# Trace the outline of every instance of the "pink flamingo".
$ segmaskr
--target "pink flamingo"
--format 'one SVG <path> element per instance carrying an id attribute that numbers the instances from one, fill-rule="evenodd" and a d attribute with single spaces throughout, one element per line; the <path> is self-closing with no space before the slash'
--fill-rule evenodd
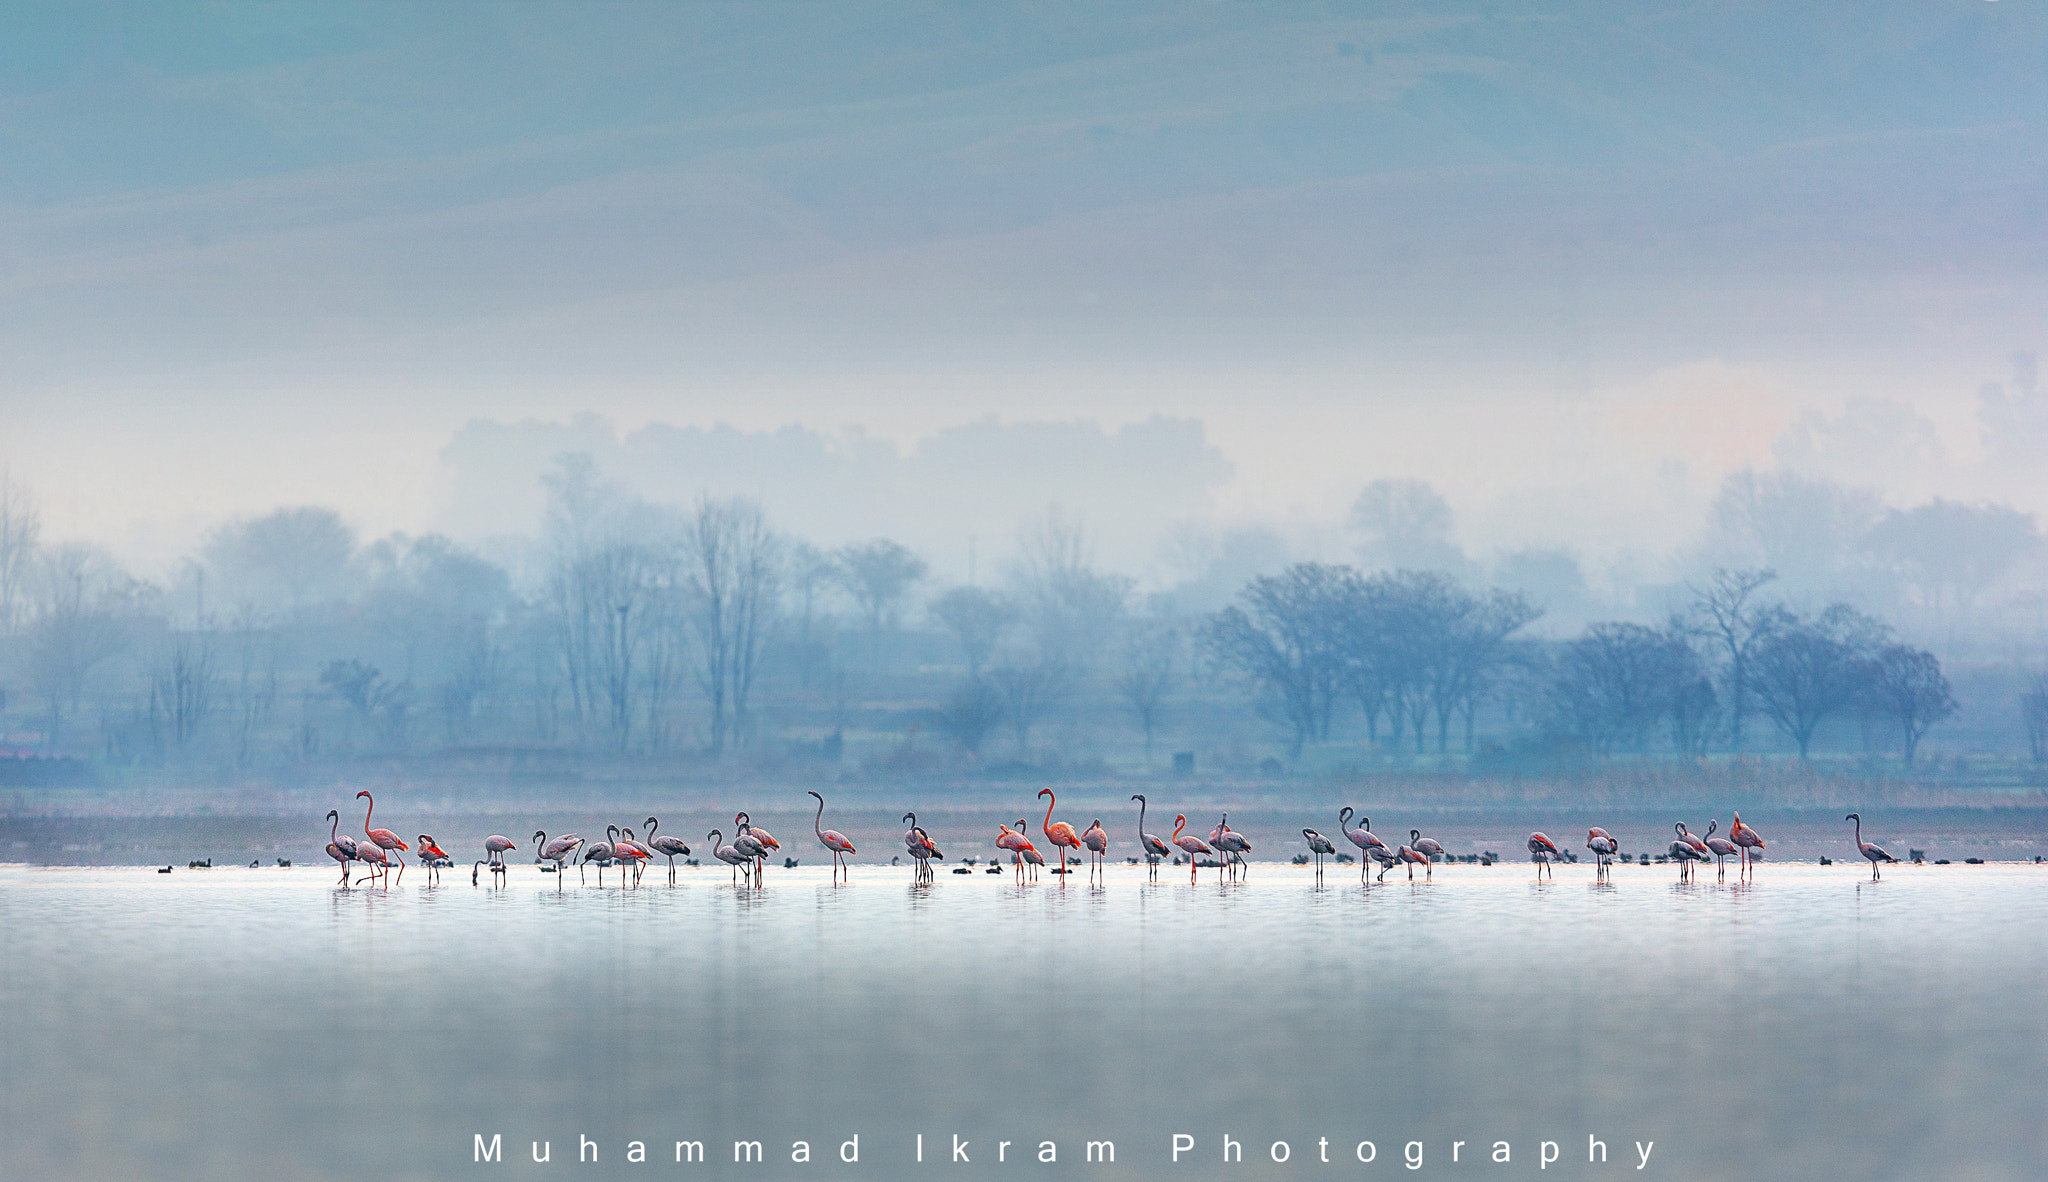
<path id="1" fill-rule="evenodd" d="M 1181 814 L 1176 814 L 1176 826 L 1171 840 L 1174 845 L 1186 852 L 1189 858 L 1191 885 L 1196 881 L 1197 855 L 1213 855 L 1214 851 L 1209 845 L 1193 834 L 1182 834 L 1186 824 L 1186 817 Z"/>
<path id="2" fill-rule="evenodd" d="M 367 840 L 360 840 L 355 843 L 355 858 L 368 866 L 376 867 L 371 874 L 362 879 L 357 880 L 358 885 L 372 877 L 383 877 L 388 874 L 390 860 L 384 849 Z"/>
<path id="3" fill-rule="evenodd" d="M 490 835 L 485 839 L 484 844 L 488 860 L 495 873 L 507 873 L 508 869 L 503 856 L 507 851 L 518 848 L 517 843 L 504 835 Z"/>
<path id="4" fill-rule="evenodd" d="M 1081 834 L 1080 840 L 1091 852 L 1091 874 L 1100 870 L 1108 845 L 1108 839 L 1099 818 L 1095 818 L 1088 829 Z"/>
<path id="5" fill-rule="evenodd" d="M 1850 813 L 1844 819 L 1855 822 L 1854 840 L 1860 854 L 1871 863 L 1874 882 L 1881 877 L 1879 870 L 1879 863 L 1895 863 L 1899 861 L 1877 844 L 1864 842 L 1860 836 L 1860 813 Z"/>
<path id="6" fill-rule="evenodd" d="M 999 834 L 995 843 L 997 847 L 1012 852 L 1013 862 L 1021 883 L 1024 869 L 1023 854 L 1027 851 L 1036 853 L 1035 848 L 1026 835 L 1026 822 L 1020 818 L 1014 831 L 1007 825 L 999 824 Z"/>
<path id="7" fill-rule="evenodd" d="M 365 816 L 366 837 L 379 848 L 391 854 L 399 866 L 399 880 L 402 884 L 403 870 L 406 864 L 402 856 L 397 852 L 411 848 L 389 829 L 370 828 L 370 818 L 374 808 L 374 799 L 368 790 L 358 791 L 357 798 L 365 798 L 369 800 Z"/>
<path id="8" fill-rule="evenodd" d="M 1430 857 L 1409 845 L 1401 845 L 1395 852 L 1395 856 L 1398 861 L 1408 865 L 1408 878 L 1412 882 L 1414 864 L 1424 864 L 1427 879 L 1433 880 L 1433 864 Z M 1415 834 L 1411 830 L 1411 840 Z"/>
<path id="9" fill-rule="evenodd" d="M 1586 846 L 1594 853 L 1596 860 L 1596 874 L 1602 876 L 1606 874 L 1612 858 L 1619 850 L 1618 842 L 1606 831 L 1598 826 L 1590 828 Z"/>
<path id="10" fill-rule="evenodd" d="M 814 832 L 821 844 L 833 853 L 836 867 L 835 874 L 845 873 L 850 881 L 850 874 L 844 861 L 845 855 L 857 853 L 856 849 L 848 839 L 835 830 L 822 830 L 820 827 L 824 802 L 822 795 L 810 790 L 809 794 L 818 800 L 818 808 L 814 820 Z"/>
<path id="11" fill-rule="evenodd" d="M 924 829 L 917 824 L 914 812 L 908 812 L 900 819 L 911 826 L 902 836 L 907 850 L 916 861 L 916 877 L 922 879 L 931 876 L 930 861 L 935 857 L 943 862 L 943 856 Z"/>
<path id="12" fill-rule="evenodd" d="M 1713 852 L 1701 837 L 1692 834 L 1683 822 L 1676 822 L 1675 829 L 1681 840 L 1693 850 L 1695 855 L 1693 861 L 1704 862 L 1713 856 Z"/>
<path id="13" fill-rule="evenodd" d="M 1743 851 L 1742 868 L 1745 873 L 1753 868 L 1756 853 L 1764 851 L 1766 847 L 1765 842 L 1757 832 L 1742 821 L 1738 810 L 1733 815 L 1733 822 L 1729 837 Z"/>
<path id="14" fill-rule="evenodd" d="M 1548 836 L 1539 831 L 1530 833 L 1526 843 L 1533 860 L 1539 867 L 1539 878 L 1543 876 L 1553 859 L 1559 861 L 1563 860 L 1563 853 Z"/>
<path id="15" fill-rule="evenodd" d="M 1348 825 L 1348 818 L 1355 811 L 1347 806 L 1339 810 L 1340 830 L 1346 838 L 1361 850 L 1361 881 L 1364 881 L 1371 860 L 1378 860 L 1378 854 L 1389 852 L 1384 842 L 1371 832 L 1369 818 L 1361 816 L 1362 827 L 1353 828 Z M 1382 877 L 1386 866 L 1392 864 L 1383 860 Z"/>
<path id="16" fill-rule="evenodd" d="M 1697 861 L 1704 861 L 1711 855 L 1688 834 L 1682 822 L 1674 824 L 1674 831 L 1677 835 L 1670 844 L 1667 852 L 1670 859 L 1680 865 L 1681 879 L 1689 879 L 1692 874 L 1692 864 Z"/>
<path id="17" fill-rule="evenodd" d="M 653 851 L 636 840 L 634 830 L 630 828 L 620 829 L 620 836 L 614 843 L 614 856 L 631 865 L 634 871 L 634 882 L 637 886 L 646 863 L 653 857 Z"/>
<path id="18" fill-rule="evenodd" d="M 1057 872 L 1064 876 L 1066 872 L 1066 850 L 1070 848 L 1077 850 L 1081 847 L 1081 840 L 1071 825 L 1065 822 L 1055 822 L 1050 818 L 1056 803 L 1056 797 L 1050 788 L 1042 788 L 1038 796 L 1048 798 L 1047 814 L 1041 828 L 1062 864 Z"/>
<path id="19" fill-rule="evenodd" d="M 1157 868 L 1161 861 L 1171 856 L 1171 848 L 1155 835 L 1145 831 L 1144 820 L 1147 803 L 1146 797 L 1142 794 L 1134 794 L 1131 799 L 1138 801 L 1141 806 L 1141 812 L 1138 829 L 1141 848 L 1145 851 L 1149 875 L 1156 878 Z"/>
<path id="20" fill-rule="evenodd" d="M 444 850 L 439 847 L 436 841 L 431 835 L 421 833 L 418 837 L 418 855 L 422 864 L 427 868 L 430 876 L 430 885 L 437 883 L 439 870 L 444 864 L 452 866 L 452 857 Z"/>
<path id="21" fill-rule="evenodd" d="M 349 876 L 348 863 L 357 858 L 356 843 L 351 836 L 338 834 L 338 810 L 330 810 L 328 816 L 331 822 L 330 842 L 326 845 L 326 853 L 340 863 L 341 867 L 340 885 L 347 886 Z"/>
<path id="22" fill-rule="evenodd" d="M 1415 851 L 1424 855 L 1432 862 L 1445 859 L 1447 855 L 1443 846 L 1433 838 L 1422 836 L 1418 830 L 1411 829 L 1411 838 L 1410 845 Z"/>

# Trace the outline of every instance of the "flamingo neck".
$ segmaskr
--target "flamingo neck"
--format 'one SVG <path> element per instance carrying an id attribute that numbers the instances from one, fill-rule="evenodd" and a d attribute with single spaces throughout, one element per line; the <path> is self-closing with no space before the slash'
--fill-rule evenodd
<path id="1" fill-rule="evenodd" d="M 821 825 L 823 802 L 820 795 L 816 814 L 814 817 L 814 833 L 818 835 L 822 842 L 822 836 Z"/>
<path id="2" fill-rule="evenodd" d="M 1046 811 L 1045 828 L 1049 830 L 1052 812 L 1056 802 L 1056 796 L 1052 794 L 1048 793 L 1048 806 Z"/>

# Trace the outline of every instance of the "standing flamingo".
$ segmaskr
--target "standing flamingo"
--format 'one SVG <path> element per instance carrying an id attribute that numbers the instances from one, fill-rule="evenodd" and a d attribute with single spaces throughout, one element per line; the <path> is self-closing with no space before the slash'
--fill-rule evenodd
<path id="1" fill-rule="evenodd" d="M 1383 844 L 1378 844 L 1366 851 L 1369 858 L 1380 865 L 1380 871 L 1373 881 L 1383 883 L 1385 873 L 1399 862 L 1395 854 Z"/>
<path id="2" fill-rule="evenodd" d="M 741 823 L 741 827 L 736 830 L 732 844 L 733 848 L 747 858 L 749 875 L 758 883 L 760 879 L 767 854 L 767 847 Z"/>
<path id="3" fill-rule="evenodd" d="M 922 879 L 931 877 L 930 860 L 936 856 L 943 861 L 943 856 L 923 828 L 917 825 L 914 812 L 908 812 L 900 819 L 909 823 L 910 827 L 903 836 L 906 849 L 916 861 L 916 877 Z"/>
<path id="4" fill-rule="evenodd" d="M 1368 861 L 1378 859 L 1379 854 L 1389 852 L 1383 841 L 1370 831 L 1370 819 L 1361 815 L 1362 826 L 1354 829 L 1348 825 L 1348 819 L 1355 811 L 1347 805 L 1339 812 L 1340 830 L 1346 838 L 1361 850 L 1361 882 L 1365 879 Z M 1383 860 L 1382 879 L 1385 866 L 1391 863 Z"/>
<path id="5" fill-rule="evenodd" d="M 559 894 L 561 890 L 566 861 L 585 840 L 572 832 L 549 841 L 545 832 L 537 829 L 533 839 L 536 843 L 537 859 L 555 862 Z"/>
<path id="6" fill-rule="evenodd" d="M 387 876 L 390 863 L 390 859 L 385 849 L 366 839 L 355 842 L 355 858 L 366 865 L 377 868 L 363 879 L 357 880 L 358 885 L 372 877 L 382 878 Z"/>
<path id="7" fill-rule="evenodd" d="M 1717 868 L 1717 878 L 1725 877 L 1725 865 L 1722 859 L 1727 856 L 1739 854 L 1741 848 L 1728 839 L 1714 836 L 1718 826 L 1718 819 L 1710 819 L 1709 827 L 1702 839 L 1704 846 L 1714 857 Z"/>
<path id="8" fill-rule="evenodd" d="M 824 830 L 820 828 L 824 803 L 823 796 L 811 790 L 810 795 L 817 799 L 818 807 L 814 819 L 814 832 L 821 844 L 833 853 L 836 868 L 835 875 L 844 873 L 850 882 L 850 873 L 845 862 L 845 855 L 858 853 L 853 844 L 836 830 Z"/>
<path id="9" fill-rule="evenodd" d="M 1209 845 L 1193 834 L 1183 834 L 1186 822 L 1186 816 L 1177 813 L 1175 830 L 1171 839 L 1174 844 L 1187 853 L 1189 858 L 1191 885 L 1196 881 L 1197 855 L 1213 855 L 1214 851 Z"/>
<path id="10" fill-rule="evenodd" d="M 1534 862 L 1539 866 L 1539 878 L 1543 876 L 1553 859 L 1563 861 L 1563 855 L 1561 851 L 1548 836 L 1539 831 L 1530 833 L 1526 843 Z"/>
<path id="11" fill-rule="evenodd" d="M 1612 858 L 1619 850 L 1618 842 L 1601 827 L 1591 827 L 1586 844 L 1588 849 L 1594 853 L 1596 861 L 1596 876 L 1603 876 L 1607 874 Z"/>
<path id="12" fill-rule="evenodd" d="M 419 834 L 418 839 L 418 857 L 429 873 L 431 885 L 438 883 L 438 870 L 445 866 L 452 866 L 452 857 L 439 847 L 435 839 L 429 834 Z"/>
<path id="13" fill-rule="evenodd" d="M 1026 833 L 1026 822 L 1019 818 L 1016 830 L 999 823 L 999 834 L 995 841 L 997 847 L 1011 852 L 1020 883 L 1022 881 L 1024 866 L 1023 853 L 1027 850 L 1036 852 Z"/>
<path id="14" fill-rule="evenodd" d="M 328 817 L 331 822 L 330 842 L 326 845 L 326 853 L 340 863 L 341 867 L 340 885 L 347 886 L 349 877 L 348 863 L 357 858 L 356 843 L 351 836 L 338 834 L 338 810 L 330 810 Z"/>
<path id="15" fill-rule="evenodd" d="M 944 855 L 926 830 L 919 826 L 914 831 L 920 839 L 924 858 L 940 861 L 944 861 Z M 921 861 L 925 877 L 929 879 L 932 873 L 928 862 Z"/>
<path id="16" fill-rule="evenodd" d="M 599 870 L 600 876 L 599 884 L 601 889 L 604 870 L 613 860 L 613 847 L 610 840 L 588 844 L 584 849 L 579 866 L 579 881 L 587 881 L 584 876 L 588 866 L 594 863 Z M 608 839 L 614 827 L 608 827 L 607 831 Z"/>
<path id="17" fill-rule="evenodd" d="M 1219 831 L 1211 840 L 1213 846 L 1225 855 L 1226 865 L 1235 864 L 1248 874 L 1248 863 L 1244 856 L 1252 851 L 1252 845 L 1242 834 L 1231 829 L 1228 824 L 1227 813 L 1223 813 L 1219 826 Z"/>
<path id="18" fill-rule="evenodd" d="M 735 817 L 736 830 L 734 843 L 737 848 L 743 845 L 742 837 L 759 847 L 759 853 L 755 856 L 754 874 L 757 884 L 760 880 L 768 853 L 780 850 L 779 842 L 767 831 L 754 826 L 748 813 L 742 810 Z"/>
<path id="19" fill-rule="evenodd" d="M 1317 880 L 1321 881 L 1323 870 L 1322 859 L 1325 854 L 1334 855 L 1336 850 L 1332 842 L 1313 828 L 1304 827 L 1301 831 L 1306 842 L 1315 856 L 1315 869 Z"/>
<path id="20" fill-rule="evenodd" d="M 663 836 L 656 836 L 659 822 L 656 817 L 650 816 L 647 821 L 649 835 L 646 844 L 653 852 L 666 855 L 668 864 L 669 882 L 672 886 L 676 880 L 674 857 L 679 856 L 687 857 L 691 851 L 689 846 L 680 839 L 671 835 Z"/>
<path id="21" fill-rule="evenodd" d="M 1674 831 L 1678 834 L 1669 845 L 1667 853 L 1672 861 L 1679 863 L 1681 879 L 1689 879 L 1692 874 L 1692 864 L 1697 861 L 1703 861 L 1710 856 L 1703 847 L 1695 845 L 1689 834 L 1685 833 L 1683 824 L 1679 823 L 1674 826 Z"/>
<path id="22" fill-rule="evenodd" d="M 720 830 L 714 829 L 707 834 L 707 838 L 713 845 L 712 856 L 733 866 L 732 886 L 739 886 L 739 872 L 742 867 L 751 867 L 752 857 L 742 853 L 732 846 L 720 844 L 722 835 Z"/>
<path id="23" fill-rule="evenodd" d="M 1100 819 L 1095 818 L 1088 829 L 1081 834 L 1080 840 L 1091 852 L 1091 875 L 1102 868 L 1102 862 L 1108 846 L 1108 837 L 1102 827 Z"/>
<path id="24" fill-rule="evenodd" d="M 484 844 L 488 859 L 495 873 L 506 873 L 508 869 L 503 856 L 507 851 L 518 848 L 516 842 L 502 835 L 491 835 L 485 839 Z"/>
<path id="25" fill-rule="evenodd" d="M 1879 863 L 1897 863 L 1898 860 L 1881 847 L 1873 843 L 1864 842 L 1860 836 L 1860 813 L 1850 813 L 1844 819 L 1855 822 L 1854 840 L 1860 854 L 1871 863 L 1874 882 L 1881 877 L 1879 870 Z"/>
<path id="26" fill-rule="evenodd" d="M 1139 844 L 1145 854 L 1150 877 L 1156 877 L 1157 868 L 1161 861 L 1171 856 L 1171 850 L 1166 843 L 1154 835 L 1145 831 L 1144 820 L 1147 803 L 1146 797 L 1142 794 L 1134 794 L 1131 799 L 1138 801 L 1142 807 L 1138 828 Z"/>
<path id="27" fill-rule="evenodd" d="M 389 829 L 370 828 L 370 818 L 374 808 L 374 799 L 369 791 L 364 790 L 357 793 L 357 798 L 369 799 L 369 803 L 366 807 L 365 828 L 366 838 L 395 859 L 399 867 L 399 880 L 402 884 L 403 869 L 407 863 L 398 852 L 411 848 Z"/>
<path id="28" fill-rule="evenodd" d="M 1733 815 L 1733 822 L 1729 837 L 1743 851 L 1742 868 L 1744 872 L 1750 871 L 1756 859 L 1754 855 L 1766 849 L 1765 842 L 1757 832 L 1742 821 L 1737 810 Z"/>
<path id="29" fill-rule="evenodd" d="M 1041 827 L 1060 862 L 1060 866 L 1057 872 L 1064 876 L 1066 872 L 1066 850 L 1070 848 L 1078 850 L 1081 844 L 1080 839 L 1071 825 L 1065 822 L 1055 822 L 1050 818 L 1056 803 L 1056 796 L 1050 788 L 1042 788 L 1038 795 L 1048 799 L 1046 815 Z"/>
<path id="30" fill-rule="evenodd" d="M 1687 862 L 1689 871 L 1691 861 L 1704 862 L 1713 856 L 1713 852 L 1706 844 L 1702 838 L 1691 833 L 1683 822 L 1675 822 L 1674 829 L 1680 839 L 1693 850 L 1695 856 Z"/>
<path id="31" fill-rule="evenodd" d="M 1410 847 L 1427 858 L 1431 863 L 1448 858 L 1443 846 L 1433 838 L 1422 836 L 1418 830 L 1411 829 Z"/>
<path id="32" fill-rule="evenodd" d="M 646 863 L 652 858 L 653 852 L 650 848 L 637 842 L 633 828 L 620 829 L 620 836 L 614 843 L 614 855 L 633 868 L 634 876 L 634 885 L 638 885 Z"/>
<path id="33" fill-rule="evenodd" d="M 1395 851 L 1395 859 L 1408 865 L 1408 878 L 1412 883 L 1413 865 L 1418 864 L 1425 865 L 1426 879 L 1433 880 L 1433 863 L 1429 855 L 1418 850 L 1411 844 L 1399 846 Z M 1415 831 L 1411 831 L 1411 843 L 1416 835 Z"/>

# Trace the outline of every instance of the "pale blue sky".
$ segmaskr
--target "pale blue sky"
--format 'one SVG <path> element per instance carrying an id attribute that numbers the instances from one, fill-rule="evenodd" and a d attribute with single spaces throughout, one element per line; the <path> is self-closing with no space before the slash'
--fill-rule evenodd
<path id="1" fill-rule="evenodd" d="M 1761 459 L 1800 412 L 1870 395 L 1907 401 L 1949 440 L 1953 463 L 1889 492 L 2005 493 L 2001 475 L 1972 469 L 1975 389 L 2043 336 L 2048 164 L 2048 19 L 2037 4 L 1385 4 L 975 3 L 15 4 L 0 15 L 0 399 L 10 410 L 0 458 L 39 490 L 55 526 L 150 554 L 230 513 L 307 500 L 340 504 L 370 529 L 431 527 L 447 507 L 440 451 L 468 420 L 605 416 L 626 431 L 648 422 L 865 429 L 907 443 L 980 418 L 1200 419 L 1235 471 L 1214 512 L 1318 519 L 1373 475 L 1426 475 L 1449 491 L 1478 543 L 1541 532 L 1590 548 L 1643 545 L 1697 506 L 1730 464 Z"/>

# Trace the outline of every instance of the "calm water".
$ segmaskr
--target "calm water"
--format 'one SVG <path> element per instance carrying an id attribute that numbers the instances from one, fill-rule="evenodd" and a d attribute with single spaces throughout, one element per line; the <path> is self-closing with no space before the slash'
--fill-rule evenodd
<path id="1" fill-rule="evenodd" d="M 764 890 L 734 890 L 723 867 L 650 872 L 640 889 L 581 887 L 517 864 L 505 889 L 472 888 L 465 872 L 430 890 L 415 869 L 400 888 L 338 890 L 322 868 L 200 871 L 0 869 L 1 1159 L 17 1178 L 434 1178 L 475 1175 L 473 1134 L 502 1135 L 506 1162 L 483 1176 L 902 1177 L 1401 1177 L 1407 1143 L 1419 1140 L 1426 1176 L 2039 1179 L 2048 1169 L 2048 866 L 1896 867 L 1874 885 L 1862 866 L 1765 865 L 1755 881 L 1677 885 L 1670 867 L 1620 867 L 1607 887 L 1580 865 L 1539 886 L 1527 864 L 1439 867 L 1435 882 L 1361 887 L 1354 874 L 1261 864 L 1238 886 L 1116 865 L 1104 886 L 943 874 L 923 888 L 906 871 L 865 865 L 835 888 L 822 867 L 770 872 Z M 769 1165 L 733 1165 L 734 1140 L 761 1140 Z M 708 1164 L 675 1165 L 674 1141 L 703 1140 Z M 1088 1140 L 1115 1141 L 1115 1166 L 1082 1164 Z M 1588 1135 L 1606 1142 L 1609 1163 L 1586 1165 Z M 1538 1174 L 1542 1141 L 1559 1142 L 1561 1161 Z M 967 1140 L 971 1165 L 948 1165 L 953 1135 Z M 582 1136 L 597 1143 L 599 1165 L 575 1165 Z M 650 1165 L 624 1162 L 633 1139 L 647 1142 Z M 1225 1135 L 1242 1144 L 1243 1164 L 1221 1162 Z M 531 1142 L 550 1142 L 551 1165 L 530 1165 Z M 858 1133 L 859 1164 L 840 1164 L 840 1146 Z M 789 1162 L 795 1140 L 811 1143 L 812 1164 Z M 1511 1164 L 1490 1164 L 1498 1140 L 1510 1142 Z M 1036 1160 L 1044 1140 L 1056 1143 L 1057 1167 Z M 1173 1135 L 1197 1145 L 1172 1164 Z M 1639 1173 L 1636 1142 L 1656 1143 Z"/>

